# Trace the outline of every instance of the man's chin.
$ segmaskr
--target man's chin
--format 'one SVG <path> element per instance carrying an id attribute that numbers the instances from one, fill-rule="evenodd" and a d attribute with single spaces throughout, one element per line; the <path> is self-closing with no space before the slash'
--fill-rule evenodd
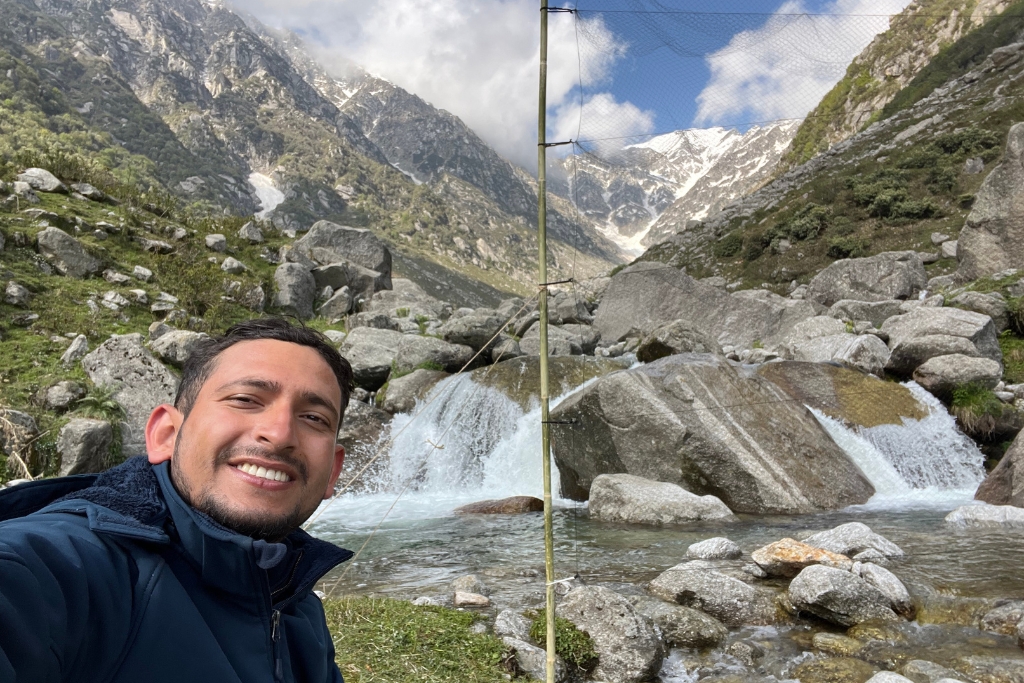
<path id="1" fill-rule="evenodd" d="M 239 534 L 269 541 L 279 541 L 299 527 L 308 515 L 298 508 L 285 514 L 249 509 L 237 509 L 231 506 L 222 505 L 214 499 L 209 499 L 194 507 L 221 525 Z"/>

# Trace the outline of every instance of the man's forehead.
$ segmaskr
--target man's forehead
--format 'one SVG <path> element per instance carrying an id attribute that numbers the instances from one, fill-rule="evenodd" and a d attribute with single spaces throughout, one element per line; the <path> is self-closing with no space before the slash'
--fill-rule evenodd
<path id="1" fill-rule="evenodd" d="M 263 381 L 281 388 L 315 391 L 329 391 L 332 396 L 340 392 L 338 381 L 332 369 L 319 353 L 311 347 L 286 341 L 261 339 L 242 341 L 227 348 L 216 357 L 212 371 L 207 382 L 208 386 L 218 387 L 237 382 Z"/>

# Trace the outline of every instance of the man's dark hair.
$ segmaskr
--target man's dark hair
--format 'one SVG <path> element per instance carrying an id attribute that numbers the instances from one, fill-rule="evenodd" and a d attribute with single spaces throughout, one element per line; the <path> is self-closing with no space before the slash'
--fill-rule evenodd
<path id="1" fill-rule="evenodd" d="M 187 417 L 193 406 L 203 385 L 214 371 L 219 354 L 239 342 L 257 340 L 274 340 L 288 342 L 312 348 L 320 355 L 334 373 L 341 390 L 341 415 L 345 411 L 352 388 L 353 372 L 350 365 L 321 333 L 302 324 L 294 324 L 286 319 L 278 317 L 266 317 L 246 321 L 231 326 L 223 336 L 206 338 L 198 342 L 184 364 L 182 376 L 173 405 Z"/>

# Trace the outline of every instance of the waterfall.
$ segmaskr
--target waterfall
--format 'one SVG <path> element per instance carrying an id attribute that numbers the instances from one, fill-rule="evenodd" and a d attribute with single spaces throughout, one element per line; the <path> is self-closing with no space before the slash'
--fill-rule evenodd
<path id="1" fill-rule="evenodd" d="M 877 490 L 870 504 L 887 507 L 911 504 L 944 506 L 969 500 L 984 477 L 983 456 L 973 441 L 957 429 L 954 419 L 937 399 L 914 382 L 904 384 L 927 410 L 929 415 L 919 420 L 903 418 L 902 423 L 852 428 L 813 409 L 815 416 L 837 444 L 845 451 Z"/>

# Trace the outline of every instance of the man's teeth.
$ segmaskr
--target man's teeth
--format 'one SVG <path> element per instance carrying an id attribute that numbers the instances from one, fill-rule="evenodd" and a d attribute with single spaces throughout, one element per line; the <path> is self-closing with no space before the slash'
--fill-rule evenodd
<path id="1" fill-rule="evenodd" d="M 292 480 L 287 474 L 283 472 L 246 463 L 235 467 L 240 470 L 248 474 L 269 480 L 274 481 L 286 482 Z"/>

